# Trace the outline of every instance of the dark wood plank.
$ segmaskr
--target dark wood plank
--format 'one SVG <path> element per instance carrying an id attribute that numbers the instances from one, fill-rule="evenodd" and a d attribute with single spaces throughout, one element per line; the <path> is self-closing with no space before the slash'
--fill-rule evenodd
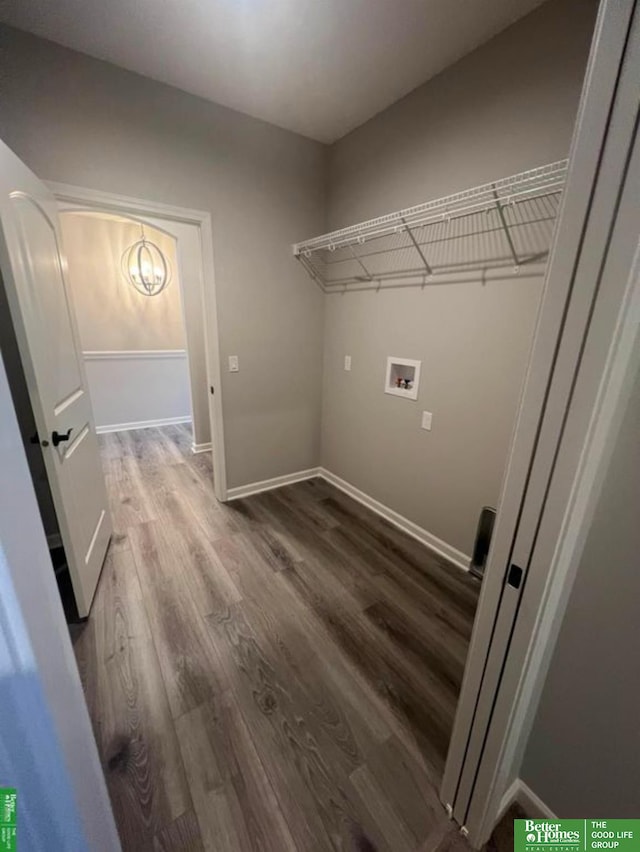
<path id="1" fill-rule="evenodd" d="M 124 457 L 121 475 L 117 477 L 109 473 L 105 476 L 113 522 L 115 534 L 125 535 L 130 527 L 155 519 L 157 514 L 153 501 L 152 496 L 144 484 L 137 465 L 133 459 Z"/>
<path id="2" fill-rule="evenodd" d="M 322 792 L 328 772 L 321 753 L 304 721 L 304 714 L 292 707 L 287 684 L 279 678 L 271 660 L 266 656 L 251 627 L 246 621 L 240 604 L 230 608 L 227 618 L 218 620 L 208 619 L 215 632 L 231 685 L 266 772 L 273 787 L 292 835 L 298 848 L 323 850 L 333 848 L 325 824 L 325 810 Z"/>
<path id="3" fill-rule="evenodd" d="M 413 755 L 396 736 L 392 736 L 367 751 L 366 764 L 371 774 L 375 777 L 382 792 L 416 839 L 422 842 L 429 836 L 442 819 L 443 812 L 438 793 L 439 778 L 428 776 L 424 771 L 423 765 L 418 763 Z"/>
<path id="4" fill-rule="evenodd" d="M 231 852 L 242 849 L 270 852 L 295 852 L 295 846 L 275 795 L 236 702 L 230 694 L 226 694 L 217 701 L 202 706 L 182 716 L 175 722 L 194 801 L 194 806 L 200 822 L 205 848 Z M 222 819 L 212 820 L 212 813 L 219 815 Z"/>
<path id="5" fill-rule="evenodd" d="M 378 550 L 393 562 L 404 566 L 430 586 L 440 591 L 451 603 L 460 607 L 472 618 L 475 612 L 479 590 L 479 582 L 468 573 L 452 565 L 382 518 L 338 491 L 334 496 L 323 501 L 324 506 L 359 540 Z"/>
<path id="6" fill-rule="evenodd" d="M 382 705 L 370 686 L 342 653 L 322 624 L 309 609 L 301 606 L 300 599 L 292 592 L 282 572 L 273 576 L 269 566 L 261 562 L 259 553 L 253 548 L 251 536 L 239 534 L 216 542 L 215 547 L 221 561 L 232 575 L 242 593 L 244 610 L 248 612 L 252 627 L 277 650 L 280 660 L 291 668 L 289 677 L 305 690 L 313 712 L 318 716 L 319 723 L 337 727 L 335 737 L 341 741 L 342 714 L 347 717 L 360 747 L 372 739 L 381 742 L 390 736 L 394 720 Z M 346 738 L 344 745 L 347 752 L 353 753 L 353 746 Z M 336 696 L 340 698 L 340 708 L 332 706 Z"/>
<path id="7" fill-rule="evenodd" d="M 95 670 L 90 681 L 85 677 L 84 683 L 97 742 L 124 850 L 152 850 L 154 837 L 190 807 L 191 801 L 155 647 L 138 598 L 139 590 L 131 557 L 124 552 L 116 551 L 109 555 L 99 590 L 101 596 L 81 639 L 76 644 L 76 653 L 82 656 L 81 644 L 91 643 Z"/>
<path id="8" fill-rule="evenodd" d="M 399 815 L 386 793 L 379 784 L 377 779 L 370 771 L 368 766 L 364 765 L 356 770 L 351 776 L 351 781 L 358 793 L 367 810 L 379 828 L 389 848 L 395 852 L 413 852 L 416 847 L 418 840 L 407 827 Z"/>
<path id="9" fill-rule="evenodd" d="M 456 704 L 441 688 L 435 677 L 423 669 L 420 678 L 380 635 L 346 609 L 334 598 L 328 598 L 326 592 L 315 584 L 305 565 L 301 564 L 286 572 L 285 576 L 302 600 L 323 622 L 342 651 L 347 654 L 389 706 L 408 727 L 428 764 L 438 771 L 443 769 Z"/>
<path id="10" fill-rule="evenodd" d="M 116 529 L 89 622 L 74 638 L 76 657 L 125 850 L 245 850 L 315 852 L 370 850 L 378 852 L 466 850 L 466 841 L 450 827 L 437 797 L 478 591 L 478 583 L 322 480 L 311 480 L 222 505 L 214 497 L 211 453 L 192 455 L 190 429 L 175 426 L 102 436 L 100 440 Z M 503 852 L 504 831 L 490 852 Z"/>
<path id="11" fill-rule="evenodd" d="M 190 810 L 183 814 L 154 837 L 154 852 L 204 852 L 198 822 L 194 812 Z"/>
<path id="12" fill-rule="evenodd" d="M 215 498 L 212 481 L 208 481 L 200 474 L 195 466 L 188 464 L 170 464 L 167 469 L 168 473 L 172 480 L 172 490 L 179 494 L 181 499 L 190 509 L 198 523 L 212 541 L 223 536 L 238 531 L 238 527 L 234 521 L 234 515 L 222 507 Z"/>
<path id="13" fill-rule="evenodd" d="M 299 560 L 318 569 L 322 573 L 329 572 L 343 589 L 352 593 L 363 608 L 380 598 L 371 582 L 371 570 L 358 554 L 347 552 L 336 541 L 335 537 L 339 531 L 334 529 L 319 529 L 309 522 L 304 513 L 298 514 L 294 513 L 286 502 L 282 502 L 274 495 L 269 493 L 264 495 L 257 495 L 252 504 L 253 510 L 273 528 L 277 529 L 282 540 L 286 541 L 290 550 L 298 554 Z"/>
<path id="14" fill-rule="evenodd" d="M 228 605 L 239 601 L 241 596 L 228 571 L 216 552 L 211 540 L 197 520 L 189 503 L 183 500 L 178 492 L 171 491 L 156 498 L 159 514 L 159 521 L 166 528 L 171 530 L 174 546 L 179 554 L 181 576 L 189 588 L 190 594 L 202 616 L 225 613 Z"/>
<path id="15" fill-rule="evenodd" d="M 410 660 L 416 671 L 427 670 L 441 686 L 443 690 L 449 692 L 456 699 L 460 689 L 464 667 L 464 663 L 455 656 L 446 645 L 445 637 L 429 623 L 424 621 L 420 623 L 408 619 L 403 611 L 388 602 L 378 602 L 368 607 L 365 611 L 367 618 L 389 637 L 404 658 Z"/>
<path id="16" fill-rule="evenodd" d="M 190 588 L 183 540 L 175 530 L 160 522 L 150 522 L 130 528 L 131 544 L 149 621 L 157 649 L 170 706 L 175 718 L 220 694 L 225 687 L 222 668 L 210 635 L 206 629 L 195 602 L 196 590 Z"/>

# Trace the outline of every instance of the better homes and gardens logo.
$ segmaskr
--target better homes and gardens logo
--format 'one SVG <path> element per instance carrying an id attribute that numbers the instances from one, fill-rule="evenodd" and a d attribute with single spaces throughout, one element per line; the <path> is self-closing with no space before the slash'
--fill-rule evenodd
<path id="1" fill-rule="evenodd" d="M 613 850 L 617 852 L 640 852 L 640 819 L 584 820 L 523 819 L 514 821 L 514 852 L 594 852 L 594 850 Z"/>
<path id="2" fill-rule="evenodd" d="M 15 788 L 0 788 L 0 852 L 16 852 L 16 821 L 17 799 L 17 792 Z"/>

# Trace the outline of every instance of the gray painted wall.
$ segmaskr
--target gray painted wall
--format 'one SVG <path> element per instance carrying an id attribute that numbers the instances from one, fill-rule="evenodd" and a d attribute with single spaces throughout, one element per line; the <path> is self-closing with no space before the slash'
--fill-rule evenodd
<path id="1" fill-rule="evenodd" d="M 328 296 L 326 305 L 321 464 L 468 555 L 471 551 L 479 511 L 483 505 L 496 505 L 543 280 L 523 277 L 500 282 L 435 285 L 411 289 Z M 567 156 L 596 12 L 596 3 L 589 0 L 553 0 L 525 18 L 340 141 L 330 149 L 329 226 L 337 228 Z M 422 359 L 421 389 L 417 403 L 383 394 L 384 369 L 388 355 Z M 422 410 L 433 412 L 432 432 L 419 429 Z M 352 355 L 352 372 L 342 371 L 344 354 Z"/>
<path id="2" fill-rule="evenodd" d="M 62 213 L 60 217 L 64 247 L 68 264 L 68 275 L 82 351 L 103 351 L 185 349 L 186 343 L 175 242 L 173 238 L 149 226 L 145 227 L 145 236 L 162 250 L 172 270 L 172 279 L 166 289 L 151 298 L 138 292 L 122 275 L 121 261 L 124 253 L 140 236 L 140 224 L 115 218 L 73 213 Z"/>
<path id="3" fill-rule="evenodd" d="M 519 776 L 558 815 L 569 819 L 593 815 L 612 818 L 637 817 L 640 812 L 640 727 L 638 709 L 640 701 L 640 666 L 637 661 L 638 635 L 638 602 L 640 598 L 640 525 L 637 518 L 640 505 L 640 371 L 612 453 L 561 628 Z"/>
<path id="4" fill-rule="evenodd" d="M 212 212 L 222 363 L 230 353 L 240 356 L 240 373 L 223 375 L 227 479 L 230 487 L 318 465 L 319 441 L 323 299 L 299 266 L 291 260 L 290 245 L 297 235 L 319 233 L 325 229 L 325 148 L 320 144 L 150 80 L 4 26 L 0 30 L 0 137 L 42 178 L 203 210 Z"/>
<path id="5" fill-rule="evenodd" d="M 209 414 L 209 384 L 207 380 L 202 301 L 201 265 L 198 227 L 182 223 L 161 223 L 161 230 L 146 221 L 145 234 L 164 254 L 171 268 L 171 280 L 166 289 L 151 298 L 142 295 L 125 280 L 121 267 L 124 253 L 140 236 L 140 224 L 120 217 L 62 211 L 60 218 L 81 345 L 84 351 L 186 350 L 188 325 L 188 356 L 156 361 L 140 358 L 87 361 L 86 368 L 97 427 L 179 417 L 193 417 L 193 434 L 196 445 L 211 442 Z"/>
<path id="6" fill-rule="evenodd" d="M 240 373 L 222 373 L 229 487 L 322 464 L 452 545 L 469 554 L 479 507 L 496 502 L 541 287 L 541 278 L 448 285 L 415 290 L 322 297 L 290 254 L 290 242 L 327 230 L 326 212 L 333 228 L 567 155 L 595 11 L 593 0 L 553 0 L 329 149 L 328 206 L 326 149 L 319 144 L 15 30 L 0 27 L 0 135 L 40 177 L 212 211 L 223 371 L 229 354 L 240 355 Z M 386 355 L 414 357 L 424 361 L 420 399 L 415 403 L 382 394 Z M 434 412 L 432 433 L 419 429 L 422 409 Z M 341 371 L 344 353 L 353 355 L 352 373 Z M 321 453 L 321 388 L 324 395 Z"/>

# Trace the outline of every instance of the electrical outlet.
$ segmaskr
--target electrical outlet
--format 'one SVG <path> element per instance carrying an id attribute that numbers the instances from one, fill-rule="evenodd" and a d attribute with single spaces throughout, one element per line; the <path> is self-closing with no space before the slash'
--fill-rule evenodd
<path id="1" fill-rule="evenodd" d="M 228 359 L 229 368 L 229 372 L 239 372 L 239 360 L 237 355 L 231 355 Z"/>
<path id="2" fill-rule="evenodd" d="M 432 425 L 432 413 L 427 411 L 423 411 L 422 416 L 421 428 L 428 431 L 431 431 Z"/>
<path id="3" fill-rule="evenodd" d="M 351 356 L 349 355 L 345 355 L 344 358 L 344 370 L 347 371 L 351 371 Z"/>

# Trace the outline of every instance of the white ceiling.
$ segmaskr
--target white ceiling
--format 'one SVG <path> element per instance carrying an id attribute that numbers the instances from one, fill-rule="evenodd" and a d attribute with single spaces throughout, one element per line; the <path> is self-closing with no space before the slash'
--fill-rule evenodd
<path id="1" fill-rule="evenodd" d="M 359 125 L 539 5 L 543 0 L 0 0 L 0 20 L 88 54 L 321 141 L 330 143 Z"/>

